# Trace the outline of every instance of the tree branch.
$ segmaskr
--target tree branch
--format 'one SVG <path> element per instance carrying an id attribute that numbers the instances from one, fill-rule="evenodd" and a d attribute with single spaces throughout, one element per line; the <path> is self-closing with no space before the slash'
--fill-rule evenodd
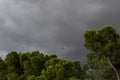
<path id="1" fill-rule="evenodd" d="M 120 78 L 119 74 L 116 69 L 111 62 L 109 58 L 108 57 L 108 61 L 110 65 L 114 71 L 116 75 L 117 80 L 120 80 Z"/>

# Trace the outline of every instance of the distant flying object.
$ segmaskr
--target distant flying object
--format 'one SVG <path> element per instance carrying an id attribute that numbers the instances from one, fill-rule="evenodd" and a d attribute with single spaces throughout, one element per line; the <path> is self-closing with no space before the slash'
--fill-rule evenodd
<path id="1" fill-rule="evenodd" d="M 60 48 L 63 50 L 64 48 L 65 47 Z"/>

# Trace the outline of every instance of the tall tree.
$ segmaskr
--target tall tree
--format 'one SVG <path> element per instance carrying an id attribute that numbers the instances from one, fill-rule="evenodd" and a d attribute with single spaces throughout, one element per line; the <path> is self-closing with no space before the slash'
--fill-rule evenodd
<path id="1" fill-rule="evenodd" d="M 84 36 L 85 40 L 85 47 L 91 51 L 89 52 L 96 53 L 98 55 L 99 59 L 101 58 L 103 59 L 104 57 L 106 61 L 107 59 L 107 64 L 108 62 L 110 67 L 111 65 L 111 67 L 115 73 L 116 75 L 117 80 L 120 80 L 120 79 L 119 75 L 118 70 L 120 67 L 116 67 L 120 65 L 120 61 L 119 57 L 115 57 L 120 55 L 120 40 L 119 36 L 116 32 L 116 31 L 112 26 L 108 25 L 109 26 L 106 26 L 102 28 L 99 30 L 88 30 L 85 34 Z"/>

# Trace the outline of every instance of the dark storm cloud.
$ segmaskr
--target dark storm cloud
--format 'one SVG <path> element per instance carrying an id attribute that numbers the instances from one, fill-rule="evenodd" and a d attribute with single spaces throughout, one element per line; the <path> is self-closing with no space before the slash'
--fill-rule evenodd
<path id="1" fill-rule="evenodd" d="M 92 20 L 86 23 L 88 24 L 96 26 L 100 26 L 98 27 L 103 26 L 105 25 L 108 24 L 114 25 L 117 30 L 120 31 L 119 25 L 120 23 L 120 8 L 119 10 L 120 4 L 119 6 L 120 2 L 119 0 L 113 0 L 115 1 L 111 0 L 107 1 L 108 0 L 102 0 L 102 2 L 101 2 L 104 6 L 104 7 L 100 13 L 100 14 L 95 17 L 98 17 L 94 20 Z"/>
<path id="2" fill-rule="evenodd" d="M 120 1 L 118 0 L 67 0 L 1 0 L 0 3 L 0 52 L 3 53 L 8 52 L 12 50 L 20 51 L 24 51 L 39 50 L 45 53 L 56 53 L 61 57 L 79 60 L 79 59 L 83 60 L 86 52 L 86 50 L 84 47 L 83 34 L 87 29 L 91 29 L 91 28 L 95 29 L 107 24 L 112 24 L 116 26 L 118 29 L 119 21 L 119 16 L 120 12 L 119 5 Z M 5 56 L 2 53 L 1 56 Z"/>

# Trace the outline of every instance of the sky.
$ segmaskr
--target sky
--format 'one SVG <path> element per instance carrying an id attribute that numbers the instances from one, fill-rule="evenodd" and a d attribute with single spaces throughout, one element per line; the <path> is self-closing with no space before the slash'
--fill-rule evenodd
<path id="1" fill-rule="evenodd" d="M 85 56 L 88 51 L 87 50 L 84 46 L 84 34 L 86 30 L 91 29 L 98 29 L 103 26 L 108 25 L 110 24 L 114 26 L 118 33 L 119 33 L 120 29 L 119 27 L 120 19 L 120 0 L 0 0 L 0 56 L 3 57 L 9 52 L 14 50 L 15 51 L 22 52 L 33 51 L 38 50 L 46 54 L 57 54 L 59 57 L 74 60 L 79 60 L 83 61 L 85 60 Z"/>

